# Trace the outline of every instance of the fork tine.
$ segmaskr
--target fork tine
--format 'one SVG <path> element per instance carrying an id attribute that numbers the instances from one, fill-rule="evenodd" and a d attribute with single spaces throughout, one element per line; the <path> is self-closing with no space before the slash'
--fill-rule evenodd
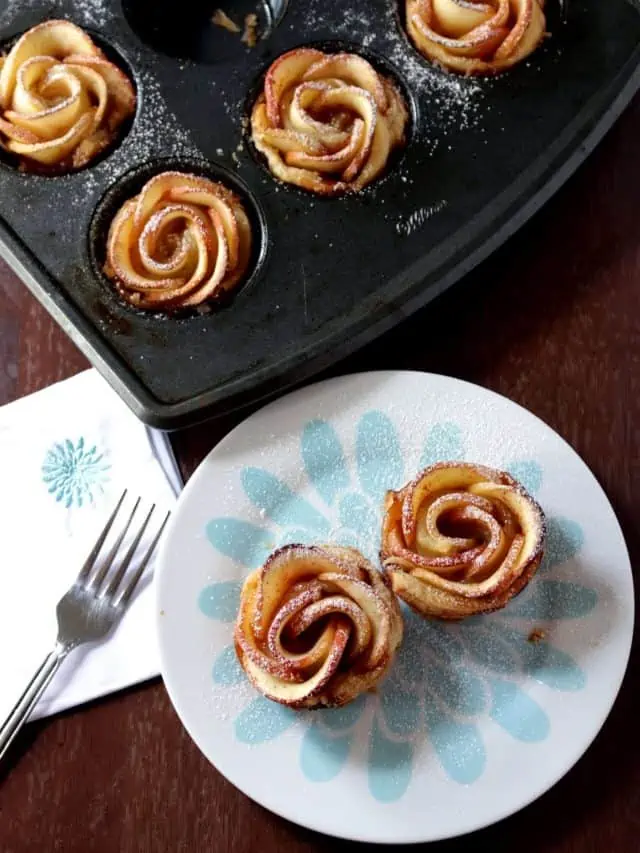
<path id="1" fill-rule="evenodd" d="M 138 497 L 125 525 L 102 565 L 87 585 L 87 589 L 99 589 L 118 552 L 127 533 L 140 503 L 140 497 Z"/>
<path id="2" fill-rule="evenodd" d="M 116 506 L 87 558 L 76 579 L 76 583 L 81 583 L 87 578 L 92 568 L 117 515 L 124 500 L 127 494 L 128 489 L 125 489 L 120 497 Z"/>
<path id="3" fill-rule="evenodd" d="M 153 504 L 144 521 L 140 527 L 125 556 L 116 570 L 110 578 L 108 585 L 100 596 L 108 600 L 112 600 L 118 587 L 121 582 L 139 544 L 155 509 L 155 504 Z"/>
<path id="4" fill-rule="evenodd" d="M 129 582 L 124 589 L 115 603 L 116 607 L 126 606 L 130 599 L 160 539 L 171 513 L 168 511 L 158 531 L 141 562 Z"/>

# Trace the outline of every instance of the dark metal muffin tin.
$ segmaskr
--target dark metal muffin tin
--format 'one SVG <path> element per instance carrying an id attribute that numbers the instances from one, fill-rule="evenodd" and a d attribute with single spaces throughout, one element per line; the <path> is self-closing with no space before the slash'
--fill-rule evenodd
<path id="1" fill-rule="evenodd" d="M 0 162 L 0 253 L 143 421 L 169 430 L 277 392 L 305 378 L 373 338 L 447 288 L 515 231 L 562 183 L 582 161 L 626 105 L 640 84 L 640 9 L 634 0 L 570 0 L 568 21 L 561 24 L 554 0 L 547 0 L 549 38 L 533 57 L 506 75 L 483 81 L 452 77 L 420 58 L 404 36 L 396 0 L 291 0 L 260 7 L 261 26 L 270 33 L 250 51 L 233 35 L 210 25 L 207 15 L 218 5 L 238 21 L 252 8 L 248 0 L 212 3 L 203 17 L 205 3 L 131 0 L 59 0 L 55 2 L 0 0 L 0 40 L 5 43 L 43 19 L 63 16 L 90 30 L 135 79 L 139 102 L 131 129 L 115 148 L 95 164 L 75 174 L 54 178 L 21 173 Z M 281 52 L 312 42 L 359 51 L 396 78 L 411 104 L 412 124 L 408 146 L 393 162 L 386 176 L 357 196 L 323 200 L 273 180 L 248 141 L 245 115 L 265 69 Z M 101 273 L 106 227 L 119 202 L 136 192 L 144 178 L 169 166 L 210 175 L 231 184 L 244 198 L 255 227 L 256 249 L 251 277 L 230 302 L 209 313 L 178 316 L 142 314 L 121 303 Z M 483 313 L 483 293 L 477 293 L 478 313 Z"/>

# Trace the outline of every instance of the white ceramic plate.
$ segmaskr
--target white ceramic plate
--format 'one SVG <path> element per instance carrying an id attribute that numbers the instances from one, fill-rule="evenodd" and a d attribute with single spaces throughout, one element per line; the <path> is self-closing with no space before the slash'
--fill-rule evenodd
<path id="1" fill-rule="evenodd" d="M 162 671 L 171 700 L 190 735 L 218 770 L 256 802 L 292 821 L 332 835 L 371 842 L 424 842 L 462 834 L 498 821 L 534 800 L 561 778 L 587 749 L 611 709 L 627 664 L 633 628 L 633 589 L 628 555 L 614 513 L 593 475 L 569 446 L 535 416 L 496 394 L 458 380 L 412 372 L 379 372 L 334 379 L 291 394 L 249 417 L 209 454 L 187 486 L 174 513 L 159 560 L 157 598 Z M 379 691 L 338 710 L 295 712 L 259 697 L 247 682 L 235 659 L 231 636 L 242 579 L 278 545 L 293 541 L 333 541 L 355 545 L 375 561 L 379 543 L 380 509 L 384 490 L 399 487 L 423 466 L 437 460 L 460 458 L 510 470 L 538 498 L 548 517 L 549 535 L 545 562 L 526 590 L 502 612 L 451 626 L 425 621 L 407 612 L 404 644 L 391 674 Z M 542 643 L 528 640 L 533 628 L 545 632 Z"/>

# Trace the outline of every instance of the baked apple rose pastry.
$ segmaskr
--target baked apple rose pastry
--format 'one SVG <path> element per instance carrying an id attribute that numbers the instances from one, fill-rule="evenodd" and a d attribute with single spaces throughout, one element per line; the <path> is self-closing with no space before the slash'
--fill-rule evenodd
<path id="1" fill-rule="evenodd" d="M 287 545 L 273 553 L 263 566 L 250 574 L 244 583 L 235 633 L 235 646 L 240 663 L 254 686 L 267 698 L 294 708 L 336 707 L 344 705 L 375 686 L 389 669 L 403 634 L 403 623 L 398 603 L 381 576 L 356 549 L 334 546 Z"/>
<path id="2" fill-rule="evenodd" d="M 251 134 L 256 148 L 266 157 L 270 170 L 276 178 L 322 195 L 333 195 L 360 190 L 380 175 L 387 165 L 392 150 L 404 143 L 408 114 L 404 99 L 393 82 L 377 71 L 362 57 L 348 53 L 326 54 L 316 49 L 300 48 L 284 54 L 273 63 L 266 74 L 263 93 L 258 97 L 251 115 Z"/>
<path id="3" fill-rule="evenodd" d="M 426 57 L 453 71 L 471 75 L 493 74 L 503 71 L 520 62 L 533 52 L 545 36 L 544 0 L 406 0 L 406 24 L 409 35 L 419 51 Z"/>
<path id="4" fill-rule="evenodd" d="M 251 256 L 252 235 L 250 223 L 239 198 L 222 184 L 199 176 L 172 171 L 159 174 L 148 181 L 137 196 L 124 203 L 111 224 L 107 240 L 107 259 L 104 270 L 124 299 L 136 308 L 171 310 L 196 306 L 219 297 L 233 289 L 245 276 Z"/>
<path id="5" fill-rule="evenodd" d="M 457 463 L 439 463 L 426 469 L 401 490 L 387 492 L 382 534 L 381 557 L 384 569 L 396 594 L 422 615 L 455 620 L 504 607 L 512 597 L 522 590 L 536 571 L 542 559 L 545 535 L 545 521 L 541 508 L 509 474 L 478 465 Z"/>
<path id="6" fill-rule="evenodd" d="M 118 67 L 109 61 L 84 31 L 68 21 L 51 20 L 33 27 L 18 40 L 6 56 L 0 57 L 0 146 L 18 157 L 22 167 L 62 172 L 80 168 L 91 161 L 115 140 L 122 125 L 135 111 L 136 97 L 132 83 Z"/>

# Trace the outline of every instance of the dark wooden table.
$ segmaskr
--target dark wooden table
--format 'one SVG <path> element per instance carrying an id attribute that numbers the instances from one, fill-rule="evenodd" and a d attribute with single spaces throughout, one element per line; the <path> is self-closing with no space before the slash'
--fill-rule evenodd
<path id="1" fill-rule="evenodd" d="M 474 381 L 512 398 L 544 419 L 576 448 L 603 485 L 621 521 L 634 565 L 640 560 L 640 98 L 636 100 L 589 161 L 549 205 L 503 249 L 440 300 L 340 366 L 334 373 L 381 368 L 425 369 Z M 269 814 L 234 789 L 205 760 L 183 730 L 159 680 L 57 718 L 28 726 L 0 779 L 0 852 L 5 853 L 92 853 L 177 853 L 184 851 L 295 853 L 343 849 L 338 842 L 302 829 Z M 430 846 L 431 853 L 456 853 L 480 843 L 482 851 L 632 853 L 640 846 L 639 661 L 636 644 L 623 689 L 611 715 L 594 745 L 562 782 L 523 812 L 474 836 Z M 35 391 L 87 367 L 81 355 L 10 272 L 0 264 L 0 404 Z M 174 435 L 175 447 L 186 476 L 242 414 Z"/>

